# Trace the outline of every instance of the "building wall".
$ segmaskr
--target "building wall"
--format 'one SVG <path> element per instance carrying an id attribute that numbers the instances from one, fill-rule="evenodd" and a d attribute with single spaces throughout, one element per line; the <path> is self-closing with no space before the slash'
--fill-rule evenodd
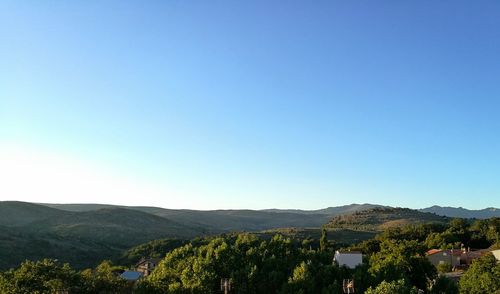
<path id="1" fill-rule="evenodd" d="M 358 265 L 362 264 L 362 254 L 358 253 L 342 253 L 336 252 L 334 259 L 339 265 L 339 266 L 343 266 L 344 265 L 351 269 L 354 268 Z"/>
<path id="2" fill-rule="evenodd" d="M 428 260 L 435 266 L 436 266 L 440 264 L 445 263 L 449 264 L 454 267 L 455 266 L 460 265 L 460 256 L 452 255 L 450 251 L 446 250 L 430 255 L 427 256 Z"/>
<path id="3" fill-rule="evenodd" d="M 491 251 L 493 255 L 494 255 L 498 262 L 499 260 L 500 262 L 500 249 L 496 250 Z"/>

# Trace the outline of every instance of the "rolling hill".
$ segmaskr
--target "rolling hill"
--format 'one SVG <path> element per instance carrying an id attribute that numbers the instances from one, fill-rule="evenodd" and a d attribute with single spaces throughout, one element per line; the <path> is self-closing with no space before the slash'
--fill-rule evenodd
<path id="1" fill-rule="evenodd" d="M 70 212 L 35 204 L 18 202 L 0 202 L 0 268 L 5 268 L 16 265 L 25 259 L 37 259 L 45 257 L 51 257 L 70 262 L 77 267 L 93 266 L 98 261 L 120 255 L 125 250 L 136 245 L 159 238 L 175 237 L 187 239 L 207 234 L 202 227 L 189 227 L 168 219 L 139 211 L 120 208 L 109 208 L 80 212 Z"/>
<path id="2" fill-rule="evenodd" d="M 150 240 L 167 237 L 191 238 L 198 235 L 204 235 L 205 231 L 202 227 L 196 228 L 183 225 L 165 218 L 139 211 L 120 208 L 105 208 L 92 211 L 67 213 L 56 217 L 52 217 L 44 219 L 30 225 L 30 229 L 35 231 L 58 235 L 62 237 L 87 239 L 114 245 L 128 247 Z"/>
<path id="3" fill-rule="evenodd" d="M 378 205 L 374 204 L 370 204 L 364 203 L 366 204 L 354 204 L 332 207 L 328 207 L 323 209 L 311 210 L 289 209 L 267 209 L 262 211 L 282 213 L 284 212 L 302 214 L 322 214 L 332 216 L 349 213 L 357 211 L 375 208 L 388 207 L 386 206 Z"/>
<path id="4" fill-rule="evenodd" d="M 142 212 L 165 218 L 187 226 L 198 227 L 204 227 L 208 232 L 215 233 L 220 233 L 234 231 L 257 231 L 277 228 L 290 227 L 317 227 L 321 226 L 328 221 L 330 215 L 322 213 L 314 213 L 308 214 L 283 211 L 283 212 L 251 210 L 211 210 L 211 211 L 167 209 L 156 207 L 130 206 L 132 207 L 92 204 L 42 204 L 54 208 L 70 211 L 77 211 L 81 212 L 113 207 L 119 207 Z"/>
<path id="5" fill-rule="evenodd" d="M 234 231 L 258 231 L 274 229 L 294 227 L 309 228 L 317 228 L 328 222 L 333 216 L 383 206 L 371 204 L 354 204 L 336 207 L 329 207 L 324 209 L 314 210 L 283 210 L 277 209 L 255 210 L 211 210 L 207 211 L 176 209 L 168 209 L 156 207 L 136 206 L 117 206 L 102 204 L 41 204 L 49 207 L 67 211 L 80 212 L 98 210 L 96 209 L 119 207 L 143 212 L 166 218 L 188 226 L 200 227 L 201 226 L 213 233 L 218 233 Z"/>
<path id="6" fill-rule="evenodd" d="M 39 204 L 11 201 L 0 202 L 0 270 L 17 265 L 25 259 L 54 258 L 67 262 L 78 268 L 93 266 L 100 260 L 120 258 L 128 249 L 150 241 L 164 238 L 184 240 L 199 236 L 241 231 L 255 232 L 263 237 L 270 236 L 276 233 L 292 236 L 317 238 L 320 233 L 320 227 L 326 224 L 336 242 L 343 243 L 357 242 L 371 237 L 384 228 L 412 223 L 432 222 L 443 223 L 448 222 L 449 218 L 427 212 L 401 208 L 392 208 L 371 204 L 355 204 L 316 210 L 217 210 L 207 211 L 167 209 L 156 207 L 131 207 L 100 204 Z M 462 213 L 464 209 L 458 209 L 433 207 L 433 212 L 438 210 L 445 214 Z M 498 209 L 488 209 L 486 213 L 497 215 Z M 477 215 L 477 211 L 473 211 L 470 215 Z"/>
<path id="7" fill-rule="evenodd" d="M 406 208 L 373 208 L 368 210 L 358 211 L 353 213 L 337 216 L 330 220 L 326 227 L 340 229 L 347 229 L 363 231 L 373 231 L 371 232 L 381 231 L 387 228 L 394 227 L 398 227 L 410 224 L 427 223 L 447 223 L 450 219 L 444 216 L 439 216 L 435 214 L 423 212 Z"/>
<path id="8" fill-rule="evenodd" d="M 20 226 L 25 225 L 39 221 L 47 218 L 63 216 L 69 214 L 68 212 L 36 204 L 24 202 L 12 201 L 5 201 L 0 203 L 0 225 L 7 226 Z"/>
<path id="9" fill-rule="evenodd" d="M 433 206 L 428 208 L 420 209 L 420 211 L 425 212 L 435 213 L 435 214 L 444 216 L 462 218 L 471 218 L 484 219 L 494 217 L 500 217 L 500 209 L 491 207 L 479 210 L 471 210 L 460 207 L 457 208 L 453 207 L 449 207 Z"/>

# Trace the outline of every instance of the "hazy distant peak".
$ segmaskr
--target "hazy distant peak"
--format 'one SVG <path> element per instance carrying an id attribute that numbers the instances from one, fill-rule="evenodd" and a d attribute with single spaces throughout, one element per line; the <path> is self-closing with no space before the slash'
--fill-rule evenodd
<path id="1" fill-rule="evenodd" d="M 500 209 L 492 207 L 487 208 L 478 210 L 471 210 L 461 207 L 451 207 L 447 206 L 443 207 L 436 205 L 426 208 L 420 209 L 420 211 L 425 212 L 430 212 L 439 215 L 451 217 L 468 218 L 474 218 L 483 219 L 493 217 L 500 217 Z"/>

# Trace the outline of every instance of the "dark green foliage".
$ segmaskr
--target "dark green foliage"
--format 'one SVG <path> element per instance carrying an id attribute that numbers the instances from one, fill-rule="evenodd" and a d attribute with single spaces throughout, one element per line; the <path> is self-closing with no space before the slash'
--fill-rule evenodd
<path id="1" fill-rule="evenodd" d="M 175 236 L 184 237 L 192 237 L 203 234 L 196 230 L 164 218 L 141 212 L 132 210 L 117 208 L 111 209 L 103 209 L 95 211 L 73 213 L 69 215 L 60 216 L 56 218 L 49 218 L 38 222 L 29 226 L 33 230 L 56 234 L 62 237 L 89 239 L 119 247 L 128 247 L 132 246 L 161 237 Z"/>
<path id="2" fill-rule="evenodd" d="M 355 279 L 356 293 L 413 293 L 418 288 L 430 293 L 457 293 L 457 286 L 445 277 L 437 276 L 436 269 L 425 257 L 426 250 L 436 247 L 476 246 L 486 248 L 498 241 L 500 219 L 468 221 L 459 219 L 451 220 L 405 209 L 373 209 L 367 212 L 359 212 L 330 223 L 330 227 L 274 229 L 254 234 L 247 233 L 200 237 L 187 241 L 172 238 L 148 241 L 163 236 L 183 236 L 202 235 L 214 228 L 202 229 L 143 212 L 154 208 L 138 208 L 134 211 L 120 208 L 107 208 L 99 210 L 71 212 L 14 202 L 3 208 L 5 213 L 13 218 L 0 227 L 0 266 L 16 266 L 25 258 L 43 260 L 38 262 L 26 262 L 16 269 L 0 273 L 0 293 L 52 293 L 58 290 L 68 290 L 72 293 L 129 293 L 133 290 L 138 293 L 220 293 L 220 278 L 230 278 L 235 293 L 342 293 L 342 279 Z M 460 283 L 461 293 L 496 293 L 500 271 L 491 256 L 474 263 Z M 126 266 L 134 265 L 141 257 L 163 258 L 157 269 L 133 289 L 133 285 L 123 281 L 118 276 L 125 268 L 104 261 L 94 269 L 88 269 L 81 272 L 43 257 L 59 258 L 63 262 L 70 261 L 78 268 L 97 264 L 102 260 L 113 258 Z M 223 218 L 218 218 L 212 214 L 210 222 L 215 223 L 233 219 L 235 226 L 241 226 L 245 217 L 257 227 L 271 224 L 267 218 L 271 214 L 282 214 L 285 220 L 291 212 L 263 212 L 266 216 L 260 219 L 251 211 L 219 211 Z M 364 255 L 364 263 L 352 270 L 334 265 L 332 261 L 334 249 L 347 247 L 352 250 L 361 250 Z M 15 218 L 17 210 L 26 210 L 25 216 L 33 215 L 28 222 Z M 315 214 L 303 214 L 313 218 Z M 162 210 L 158 214 L 166 213 Z"/>
<path id="3" fill-rule="evenodd" d="M 184 245 L 189 241 L 181 239 L 164 239 L 154 240 L 134 247 L 128 250 L 120 257 L 119 262 L 126 265 L 132 265 L 142 258 L 160 258 L 164 257 L 167 253 L 174 249 Z"/>
<path id="4" fill-rule="evenodd" d="M 342 278 L 350 278 L 350 272 L 344 268 L 340 268 L 331 264 L 310 260 L 306 261 L 303 261 L 295 267 L 291 275 L 288 280 L 283 286 L 280 293 L 302 293 L 306 294 L 327 293 L 341 293 L 341 288 Z"/>
<path id="5" fill-rule="evenodd" d="M 237 293 L 334 293 L 340 291 L 342 278 L 349 276 L 353 274 L 332 264 L 332 254 L 324 251 L 317 251 L 302 247 L 300 242 L 277 235 L 270 240 L 262 240 L 251 234 L 242 234 L 214 239 L 207 244 L 196 246 L 189 244 L 170 252 L 150 277 L 140 283 L 138 291 L 142 293 L 219 293 L 219 283 L 221 278 L 230 278 Z"/>
<path id="6" fill-rule="evenodd" d="M 378 237 L 382 239 L 403 240 L 416 240 L 420 242 L 425 241 L 430 234 L 435 233 L 439 233 L 444 232 L 447 228 L 446 224 L 436 223 L 423 223 L 418 224 L 409 224 L 404 226 L 398 227 L 390 227 L 385 230 Z"/>
<path id="7" fill-rule="evenodd" d="M 485 293 L 500 293 L 500 263 L 498 263 L 492 254 L 488 254 L 478 260 L 474 261 L 470 267 L 462 277 L 459 283 L 460 293 L 468 294 Z"/>
<path id="8" fill-rule="evenodd" d="M 328 242 L 327 231 L 326 227 L 323 227 L 322 230 L 322 232 L 320 240 L 320 250 L 322 251 L 326 251 L 328 248 Z"/>
<path id="9" fill-rule="evenodd" d="M 14 201 L 5 201 L 0 203 L 0 225 L 5 226 L 22 226 L 51 217 L 56 217 L 64 215 L 68 215 L 71 213 L 44 206 L 31 203 Z"/>
<path id="10" fill-rule="evenodd" d="M 254 233 L 263 239 L 271 239 L 274 235 L 279 234 L 294 239 L 310 239 L 314 240 L 311 245 L 315 248 L 319 248 L 319 243 L 318 241 L 321 237 L 322 228 L 283 228 L 279 229 L 274 229 Z M 368 240 L 376 236 L 376 232 L 356 231 L 357 230 L 342 229 L 326 228 L 327 232 L 327 239 L 329 244 L 345 245 L 349 245 Z"/>
<path id="11" fill-rule="evenodd" d="M 366 210 L 359 211 L 349 214 L 341 215 L 334 218 L 329 222 L 327 226 L 337 228 L 367 231 L 382 231 L 385 229 L 393 227 L 401 227 L 410 224 L 419 224 L 426 223 L 445 224 L 450 220 L 446 217 L 440 216 L 430 213 L 418 212 L 420 211 L 404 208 L 375 208 Z"/>
<path id="12" fill-rule="evenodd" d="M 386 233 L 374 239 L 361 243 L 351 248 L 361 248 L 366 251 L 365 263 L 352 270 L 332 264 L 333 251 L 327 250 L 313 249 L 310 243 L 320 241 L 309 239 L 293 239 L 277 235 L 270 239 L 263 239 L 253 234 L 232 234 L 224 236 L 194 239 L 190 242 L 179 247 L 183 241 L 167 239 L 150 242 L 129 251 L 127 257 L 167 253 L 153 274 L 141 281 L 132 289 L 133 285 L 122 281 L 117 275 L 125 268 L 113 266 L 110 262 L 105 261 L 93 270 L 89 269 L 79 273 L 73 270 L 67 265 L 59 265 L 50 259 L 35 263 L 26 261 L 20 268 L 0 274 L 0 293 L 38 293 L 51 293 L 57 289 L 68 289 L 76 293 L 130 293 L 133 289 L 135 293 L 220 293 L 220 278 L 230 278 L 235 293 L 342 293 L 342 279 L 354 279 L 357 293 L 414 293 L 418 288 L 431 293 L 457 293 L 457 285 L 444 277 L 437 277 L 436 270 L 423 255 L 426 249 L 424 244 L 416 240 L 405 240 L 383 239 L 389 237 L 414 235 L 401 232 L 415 231 L 414 229 L 401 229 L 398 234 Z M 475 262 L 461 284 L 462 293 L 483 293 L 477 288 L 466 288 L 478 281 L 490 290 L 499 285 L 497 277 L 500 271 L 492 259 L 486 262 Z"/>
<path id="13" fill-rule="evenodd" d="M 54 293 L 57 291 L 65 290 L 71 293 L 79 293 L 83 291 L 84 285 L 83 280 L 79 274 L 70 268 L 68 264 L 61 265 L 52 260 L 46 259 L 36 262 L 26 261 L 17 269 L 3 273 L 0 278 L 0 293 L 10 294 L 27 293 Z"/>
<path id="14" fill-rule="evenodd" d="M 447 263 L 441 263 L 437 265 L 436 268 L 439 274 L 440 273 L 447 273 L 452 271 L 452 267 L 451 264 Z"/>
<path id="15" fill-rule="evenodd" d="M 379 251 L 380 251 L 380 243 L 381 243 L 380 239 L 373 238 L 375 239 L 372 239 L 366 240 L 362 242 L 352 246 L 349 248 L 353 251 L 359 251 L 367 255 L 371 255 Z"/>
<path id="16" fill-rule="evenodd" d="M 470 242 L 470 246 L 476 248 L 484 248 L 492 244 L 500 242 L 500 218 L 498 217 L 488 219 L 475 221 L 470 227 L 469 229 L 471 237 Z"/>
<path id="17" fill-rule="evenodd" d="M 406 283 L 404 279 L 388 282 L 383 280 L 380 284 L 373 288 L 371 287 L 364 293 L 366 294 L 390 294 L 394 293 L 403 294 L 417 294 L 417 289 L 414 287 L 412 287 Z"/>
<path id="18" fill-rule="evenodd" d="M 119 208 L 108 208 L 95 211 L 69 212 L 34 204 L 21 202 L 0 202 L 0 269 L 5 269 L 17 266 L 26 259 L 35 260 L 40 260 L 44 258 L 52 258 L 67 262 L 78 268 L 90 267 L 94 266 L 104 259 L 116 259 L 126 250 L 133 246 L 152 240 L 164 237 L 181 237 L 188 238 L 198 235 L 203 235 L 202 231 L 172 221 L 164 218 L 138 211 Z"/>
<path id="19" fill-rule="evenodd" d="M 457 284 L 453 281 L 444 276 L 440 275 L 433 283 L 433 284 L 429 292 L 429 293 L 434 294 L 458 294 L 459 290 Z"/>
<path id="20" fill-rule="evenodd" d="M 325 223 L 331 217 L 339 214 L 345 211 L 352 210 L 361 209 L 365 206 L 340 209 L 332 211 L 318 211 L 309 213 L 305 211 L 275 211 L 271 210 L 267 211 L 263 210 L 258 211 L 254 210 L 216 210 L 208 211 L 186 210 L 167 209 L 156 207 L 146 207 L 134 206 L 136 207 L 102 205 L 94 204 L 44 204 L 46 205 L 60 209 L 72 211 L 93 211 L 104 208 L 124 208 L 154 215 L 172 220 L 194 228 L 203 228 L 206 233 L 212 233 L 216 234 L 234 231 L 257 231 L 275 228 L 290 227 L 319 227 Z"/>
<path id="21" fill-rule="evenodd" d="M 405 280 L 420 289 L 425 289 L 427 286 L 427 282 L 436 276 L 436 269 L 423 255 L 423 246 L 416 241 L 393 241 L 387 240 L 381 243 L 381 250 L 370 257 L 370 267 L 369 272 L 377 282 Z"/>
<path id="22" fill-rule="evenodd" d="M 69 262 L 76 268 L 94 267 L 103 259 L 121 260 L 129 265 L 137 255 L 124 256 L 128 261 L 120 259 L 123 252 L 134 246 L 159 238 L 172 237 L 185 239 L 210 233 L 220 233 L 236 230 L 259 230 L 295 226 L 315 228 L 309 229 L 296 228 L 297 236 L 290 237 L 305 238 L 310 237 L 316 240 L 311 246 L 319 246 L 318 242 L 320 231 L 319 227 L 326 222 L 331 214 L 360 209 L 367 206 L 356 205 L 314 213 L 304 212 L 287 212 L 236 210 L 201 211 L 181 210 L 173 210 L 151 207 L 122 207 L 109 205 L 85 204 L 51 205 L 52 207 L 37 204 L 21 202 L 0 202 L 0 269 L 6 269 L 17 266 L 25 259 L 38 260 L 45 258 L 56 258 L 64 262 Z M 373 233 L 345 231 L 339 230 L 332 235 L 339 243 L 349 244 L 372 238 Z M 276 232 L 262 232 L 271 238 Z"/>
<path id="23" fill-rule="evenodd" d="M 48 234 L 41 232 L 27 232 L 21 228 L 5 228 L 0 228 L 0 269 L 6 269 L 18 266 L 23 261 L 27 259 L 34 260 L 41 260 L 45 258 L 52 258 L 67 262 L 79 268 L 94 266 L 102 260 L 117 257 L 123 249 L 110 246 L 107 244 L 86 239 L 74 238 L 64 238 L 55 234 Z"/>
<path id="24" fill-rule="evenodd" d="M 99 265 L 97 266 L 95 270 L 88 269 L 81 272 L 81 276 L 84 282 L 84 288 L 82 289 L 82 293 L 127 293 L 131 292 L 133 286 L 125 281 L 118 276 L 124 269 L 121 267 L 112 266 L 114 265 L 109 261 L 104 261 Z"/>
<path id="25" fill-rule="evenodd" d="M 463 247 L 480 248 L 488 248 L 496 242 L 496 237 L 500 231 L 500 218 L 492 218 L 484 220 L 477 220 L 473 222 L 461 219 L 454 219 L 447 225 L 437 223 L 417 224 L 412 224 L 400 227 L 392 227 L 385 230 L 377 236 L 377 240 L 416 240 L 423 243 L 427 249 L 437 248 L 444 249 L 455 249 Z"/>
<path id="26" fill-rule="evenodd" d="M 496 243 L 498 234 L 500 233 L 500 218 L 492 218 L 485 220 L 475 220 L 472 224 L 465 220 L 461 219 L 453 219 L 447 229 L 441 232 L 437 231 L 431 232 L 425 240 L 425 243 L 428 248 L 440 248 L 444 249 L 459 248 L 462 246 L 476 248 L 486 248 Z"/>
<path id="27" fill-rule="evenodd" d="M 67 264 L 59 264 L 56 260 L 45 259 L 37 262 L 27 261 L 22 263 L 20 267 L 0 274 L 0 293 L 5 294 L 25 294 L 32 293 L 36 294 L 69 293 L 91 294 L 106 293 L 131 293 L 132 289 L 132 285 L 119 278 L 118 274 L 123 270 L 119 267 L 115 267 L 108 261 L 104 261 L 94 270 L 88 269 L 80 273 L 74 270 Z"/>

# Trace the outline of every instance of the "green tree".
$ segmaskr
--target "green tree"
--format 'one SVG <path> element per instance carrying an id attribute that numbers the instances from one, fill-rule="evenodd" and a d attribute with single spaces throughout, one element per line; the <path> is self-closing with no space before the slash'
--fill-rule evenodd
<path id="1" fill-rule="evenodd" d="M 365 293 L 366 294 L 390 294 L 394 293 L 403 294 L 417 294 L 417 289 L 414 287 L 409 286 L 405 281 L 404 279 L 400 279 L 400 280 L 388 282 L 387 281 L 383 281 L 378 285 L 374 288 L 370 287 Z"/>
<path id="2" fill-rule="evenodd" d="M 450 263 L 441 263 L 436 266 L 438 273 L 447 273 L 452 271 L 452 267 Z"/>
<path id="3" fill-rule="evenodd" d="M 23 262 L 19 268 L 11 270 L 1 275 L 0 282 L 0 293 L 5 294 L 30 293 L 37 294 L 54 293 L 58 291 L 67 291 L 71 293 L 83 293 L 84 285 L 80 275 L 67 264 L 62 265 L 51 259 L 45 259 L 37 262 L 27 261 Z"/>
<path id="4" fill-rule="evenodd" d="M 473 262 L 470 267 L 460 279 L 459 284 L 460 293 L 468 294 L 485 293 L 500 293 L 500 264 L 497 263 L 495 258 L 491 253 Z"/>
<path id="5" fill-rule="evenodd" d="M 436 276 L 436 269 L 423 255 L 423 246 L 416 241 L 393 241 L 387 240 L 381 243 L 381 250 L 370 257 L 370 267 L 368 271 L 377 282 L 387 281 L 389 282 L 403 279 L 420 289 L 427 289 L 427 282 Z"/>
<path id="6" fill-rule="evenodd" d="M 434 294 L 458 294 L 459 292 L 457 284 L 453 281 L 442 275 L 440 275 L 434 282 L 430 289 L 429 293 Z"/>
<path id="7" fill-rule="evenodd" d="M 110 261 L 104 261 L 97 266 L 95 270 L 88 269 L 81 272 L 81 276 L 82 276 L 85 282 L 85 290 L 89 293 L 123 293 L 130 292 L 130 286 L 125 280 L 121 279 L 118 275 L 122 268 L 114 267 Z"/>
<path id="8" fill-rule="evenodd" d="M 328 249 L 328 245 L 327 230 L 325 226 L 323 226 L 320 241 L 320 250 L 322 251 L 326 251 Z"/>
<path id="9" fill-rule="evenodd" d="M 293 293 L 302 289 L 308 293 L 321 293 L 324 288 L 332 287 L 339 270 L 332 265 L 332 256 L 327 252 L 316 251 L 301 247 L 301 243 L 277 234 L 270 240 L 262 240 L 251 234 L 240 234 L 235 236 L 226 236 L 213 239 L 208 242 L 191 243 L 170 252 L 149 277 L 140 282 L 137 288 L 137 293 L 220 293 L 220 278 L 229 278 L 233 283 L 233 287 L 237 293 L 247 294 L 266 293 Z"/>
<path id="10" fill-rule="evenodd" d="M 284 292 L 289 293 L 295 293 L 300 294 L 313 293 L 314 285 L 314 280 L 310 269 L 306 262 L 303 262 L 294 269 L 292 277 L 289 278 L 287 285 Z"/>

